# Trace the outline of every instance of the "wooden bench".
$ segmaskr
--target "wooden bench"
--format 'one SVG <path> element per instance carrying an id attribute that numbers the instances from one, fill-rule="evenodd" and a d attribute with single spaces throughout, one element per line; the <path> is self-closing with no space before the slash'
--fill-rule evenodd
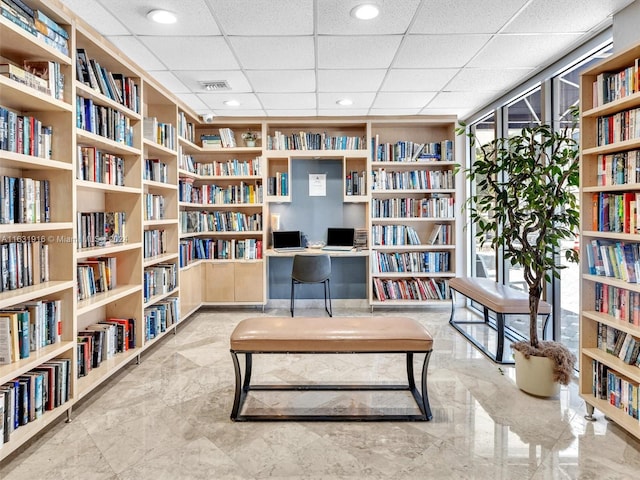
<path id="1" fill-rule="evenodd" d="M 504 354 L 504 342 L 505 336 L 513 341 L 521 340 L 524 338 L 517 338 L 512 330 L 505 328 L 505 314 L 529 315 L 529 297 L 527 293 L 495 282 L 486 278 L 459 277 L 449 280 L 449 286 L 451 291 L 462 295 L 482 306 L 483 312 L 483 321 L 471 320 L 463 321 L 454 319 L 456 298 L 452 293 L 452 309 L 449 323 L 479 349 L 496 363 L 505 364 L 512 364 L 513 360 L 503 358 Z M 492 352 L 467 330 L 461 326 L 465 324 L 484 324 L 496 330 L 497 334 L 497 344 L 495 353 Z M 546 331 L 546 327 L 551 311 L 551 305 L 544 301 L 540 301 L 539 308 L 539 315 L 545 316 L 543 331 L 543 338 Z M 495 323 L 491 320 L 489 312 L 495 312 Z"/>
<path id="2" fill-rule="evenodd" d="M 431 335 L 421 324 L 410 317 L 333 317 L 325 318 L 297 317 L 255 317 L 242 320 L 233 331 L 230 338 L 230 348 L 235 371 L 235 394 L 231 417 L 233 421 L 249 420 L 431 420 L 432 415 L 428 399 L 427 384 L 427 370 L 433 343 Z M 252 354 L 280 354 L 284 353 L 308 354 L 341 353 L 399 353 L 406 354 L 406 366 L 408 381 L 406 385 L 371 384 L 367 385 L 327 385 L 321 384 L 251 385 Z M 258 415 L 242 414 L 242 407 L 249 390 L 308 390 L 339 391 L 343 390 L 360 391 L 406 390 L 411 392 L 421 414 L 405 415 L 390 414 L 350 415 Z M 420 381 L 421 393 L 417 388 L 414 378 L 413 359 L 415 353 L 425 354 Z M 242 375 L 238 354 L 245 354 L 244 381 Z"/>

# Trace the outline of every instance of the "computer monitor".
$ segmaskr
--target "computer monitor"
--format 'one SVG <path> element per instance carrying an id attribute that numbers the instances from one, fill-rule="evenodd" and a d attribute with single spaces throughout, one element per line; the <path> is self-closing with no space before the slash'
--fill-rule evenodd
<path id="1" fill-rule="evenodd" d="M 355 228 L 337 228 L 329 227 L 327 230 L 327 246 L 340 246 L 353 247 L 354 243 Z"/>
<path id="2" fill-rule="evenodd" d="M 273 231 L 273 249 L 301 248 L 301 231 Z"/>

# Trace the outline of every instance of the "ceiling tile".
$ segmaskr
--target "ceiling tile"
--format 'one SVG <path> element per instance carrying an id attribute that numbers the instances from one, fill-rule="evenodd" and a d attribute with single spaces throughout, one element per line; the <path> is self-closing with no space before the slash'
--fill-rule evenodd
<path id="1" fill-rule="evenodd" d="M 251 87 L 245 76 L 241 71 L 235 70 L 189 70 L 185 71 L 175 71 L 175 76 L 191 90 L 195 93 L 208 93 L 204 88 L 201 82 L 207 82 L 223 80 L 227 81 L 231 88 L 231 92 L 252 92 Z"/>
<path id="2" fill-rule="evenodd" d="M 468 65 L 468 67 L 488 68 L 492 67 L 501 68 L 506 66 L 513 67 L 527 67 L 534 68 L 544 65 L 549 64 L 579 39 L 578 34 L 526 35 L 509 34 L 511 35 L 496 35 L 485 47 Z"/>
<path id="3" fill-rule="evenodd" d="M 375 97 L 375 92 L 362 93 L 354 92 L 334 92 L 332 93 L 318 93 L 318 108 L 331 109 L 335 108 L 335 109 L 347 111 L 354 109 L 369 109 Z M 353 103 L 352 105 L 346 106 L 339 105 L 335 102 L 343 98 L 349 98 Z"/>
<path id="4" fill-rule="evenodd" d="M 463 67 L 487 42 L 492 37 L 489 35 L 479 34 L 475 35 L 412 35 L 408 36 L 399 51 L 398 56 L 393 66 L 397 68 L 452 68 Z"/>
<path id="5" fill-rule="evenodd" d="M 421 109 L 437 94 L 434 92 L 380 92 L 377 96 L 373 105 L 373 108 L 380 109 L 385 109 L 395 108 L 402 109 L 406 108 L 409 109 L 414 108 Z"/>
<path id="6" fill-rule="evenodd" d="M 265 35 L 281 36 L 286 35 L 312 35 L 314 30 L 313 11 L 313 0 L 284 0 L 272 1 L 240 0 L 207 0 L 213 11 L 216 18 L 219 22 L 221 28 L 226 35 L 258 36 Z"/>
<path id="7" fill-rule="evenodd" d="M 496 91 L 508 88 L 528 77 L 534 70 L 531 68 L 497 68 L 470 68 L 462 69 L 446 86 L 446 91 Z"/>
<path id="8" fill-rule="evenodd" d="M 239 109 L 235 110 L 220 110 L 216 112 L 225 117 L 262 117 L 266 116 L 265 110 L 260 109 Z"/>
<path id="9" fill-rule="evenodd" d="M 371 115 L 414 115 L 419 114 L 420 108 L 372 108 L 369 113 Z"/>
<path id="10" fill-rule="evenodd" d="M 208 113 L 212 110 L 195 94 L 189 93 L 178 93 L 177 95 L 179 99 L 183 101 L 197 112 L 200 113 Z"/>
<path id="11" fill-rule="evenodd" d="M 130 36 L 111 36 L 107 39 L 121 50 L 132 60 L 145 71 L 152 70 L 165 70 L 167 67 L 141 42 L 136 37 Z"/>
<path id="12" fill-rule="evenodd" d="M 113 15 L 96 0 L 62 0 L 62 2 L 90 25 L 100 25 L 99 31 L 103 35 L 128 35 L 130 33 L 117 16 Z"/>
<path id="13" fill-rule="evenodd" d="M 444 87 L 459 70 L 457 69 L 391 69 L 387 75 L 380 91 L 393 91 L 397 92 L 408 91 L 437 91 Z"/>
<path id="14" fill-rule="evenodd" d="M 323 36 L 318 38 L 318 67 L 322 69 L 343 68 L 353 69 L 366 68 L 372 69 L 379 68 L 386 68 L 391 64 L 403 36 L 397 35 L 383 35 L 381 36 Z"/>
<path id="15" fill-rule="evenodd" d="M 164 71 L 148 71 L 148 73 L 158 81 L 162 85 L 166 88 L 174 93 L 189 93 L 190 89 L 183 83 L 171 72 L 166 70 Z"/>
<path id="16" fill-rule="evenodd" d="M 141 36 L 141 41 L 153 52 L 158 56 L 169 69 L 176 70 L 192 70 L 231 69 L 239 67 L 223 37 L 159 37 Z"/>
<path id="17" fill-rule="evenodd" d="M 171 36 L 178 35 L 204 36 L 209 35 L 219 35 L 220 32 L 211 13 L 204 0 L 180 0 L 179 5 L 173 0 L 134 1 L 130 0 L 102 0 L 102 4 L 126 26 L 129 31 L 137 35 L 167 35 Z M 177 17 L 177 22 L 169 25 L 156 23 L 146 18 L 146 14 L 153 9 L 165 9 L 175 13 Z"/>
<path id="18" fill-rule="evenodd" d="M 426 106 L 426 108 L 431 109 L 439 108 L 450 109 L 463 109 L 476 110 L 489 102 L 498 96 L 495 92 L 439 92 Z"/>
<path id="19" fill-rule="evenodd" d="M 291 69 L 311 69 L 315 67 L 314 43 L 312 37 L 280 37 L 230 37 L 229 41 L 237 56 L 242 68 L 256 70 Z"/>
<path id="20" fill-rule="evenodd" d="M 222 93 L 202 93 L 197 95 L 208 107 L 217 111 L 231 111 L 243 109 L 261 109 L 262 107 L 255 94 L 249 93 L 243 93 L 226 92 Z M 225 105 L 224 102 L 230 100 L 236 100 L 240 102 L 240 105 L 236 107 Z"/>
<path id="21" fill-rule="evenodd" d="M 317 114 L 315 109 L 280 109 L 277 108 L 273 109 L 268 109 L 266 113 L 270 117 L 281 117 L 312 116 L 316 116 Z"/>
<path id="22" fill-rule="evenodd" d="M 346 92 L 356 91 L 367 92 L 374 92 L 378 90 L 383 79 L 386 73 L 386 69 L 367 69 L 357 70 L 353 69 L 345 70 L 324 70 L 318 70 L 318 92 L 337 92 L 341 91 Z"/>
<path id="23" fill-rule="evenodd" d="M 631 2 L 618 0 L 574 0 L 570 1 L 544 0 L 533 0 L 505 28 L 504 33 L 545 33 L 562 32 L 566 33 L 577 32 L 586 32 L 598 25 L 610 15 Z"/>
<path id="24" fill-rule="evenodd" d="M 316 109 L 316 95 L 313 93 L 293 93 L 289 94 L 285 93 L 261 93 L 257 95 L 260 99 L 264 108 L 267 110 L 276 109 Z"/>
<path id="25" fill-rule="evenodd" d="M 430 0 L 425 2 L 419 11 L 415 22 L 412 26 L 410 32 L 415 33 L 430 34 L 434 33 L 443 34 L 461 33 L 465 34 L 480 33 L 497 33 L 519 9 L 525 4 L 528 0 L 490 0 L 474 1 Z"/>
<path id="26" fill-rule="evenodd" d="M 318 115 L 321 116 L 365 116 L 369 114 L 369 109 L 352 109 L 350 108 L 346 110 L 342 106 L 341 109 L 337 109 L 329 108 L 322 109 L 322 108 L 318 110 Z"/>
<path id="27" fill-rule="evenodd" d="M 248 70 L 244 72 L 256 92 L 282 92 L 283 90 L 294 92 L 314 92 L 316 88 L 315 71 L 311 69 L 307 70 Z"/>
<path id="28" fill-rule="evenodd" d="M 379 3 L 380 11 L 378 17 L 367 21 L 358 20 L 350 15 L 351 9 L 364 2 L 361 0 L 325 1 L 318 2 L 318 33 L 322 35 L 326 34 L 341 35 L 386 34 L 405 34 L 421 0 L 407 0 L 383 3 Z"/>

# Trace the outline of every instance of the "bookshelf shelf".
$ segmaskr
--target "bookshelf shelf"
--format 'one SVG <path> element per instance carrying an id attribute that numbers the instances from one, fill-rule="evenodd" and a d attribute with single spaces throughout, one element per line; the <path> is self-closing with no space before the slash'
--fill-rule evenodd
<path id="1" fill-rule="evenodd" d="M 129 194 L 138 195 L 141 193 L 141 189 L 137 187 L 131 187 L 121 186 L 103 183 L 84 180 L 76 180 L 76 187 L 84 189 L 108 192 L 112 192 L 120 194 Z"/>
<path id="2" fill-rule="evenodd" d="M 615 98 L 615 92 L 607 88 L 607 78 L 635 65 L 640 57 L 640 44 L 629 49 L 615 54 L 583 72 L 580 79 L 581 111 L 581 160 L 580 183 L 581 224 L 580 237 L 581 249 L 580 322 L 579 360 L 580 364 L 579 393 L 586 403 L 588 415 L 597 409 L 635 437 L 640 438 L 640 422 L 630 415 L 624 405 L 617 406 L 610 403 L 617 397 L 623 402 L 628 398 L 634 398 L 630 390 L 637 391 L 640 380 L 640 370 L 628 347 L 623 351 L 611 343 L 612 339 L 632 340 L 631 345 L 640 340 L 640 327 L 633 318 L 633 296 L 640 294 L 640 284 L 625 281 L 620 270 L 613 276 L 598 275 L 600 260 L 610 263 L 604 256 L 609 250 L 608 245 L 622 244 L 632 246 L 640 243 L 640 234 L 599 231 L 604 198 L 609 194 L 613 198 L 626 198 L 626 192 L 636 197 L 640 192 L 640 183 L 623 183 L 611 185 L 599 185 L 617 180 L 606 176 L 609 172 L 601 168 L 607 160 L 606 155 L 640 149 L 640 138 L 611 142 L 612 137 L 604 139 L 606 128 L 616 114 L 640 107 L 640 92 L 635 92 L 606 103 L 607 98 Z M 612 217 L 612 221 L 628 222 L 638 214 L 634 209 L 625 210 L 622 215 Z M 624 263 L 629 261 L 624 251 L 621 267 L 628 273 L 633 264 L 625 267 Z M 616 155 L 624 161 L 624 168 L 634 168 L 626 164 L 627 155 Z M 605 311 L 619 310 L 620 319 Z M 619 298 L 626 299 L 624 308 L 617 303 Z M 615 350 L 616 355 L 607 352 Z"/>
<path id="3" fill-rule="evenodd" d="M 3 92 L 2 97 L 2 105 L 6 107 L 22 111 L 59 112 L 65 112 L 70 113 L 74 110 L 71 104 L 63 101 L 41 92 L 3 76 L 0 76 L 0 88 Z"/>
<path id="4" fill-rule="evenodd" d="M 146 267 L 154 265 L 158 263 L 162 263 L 167 262 L 174 260 L 179 257 L 177 253 L 166 253 L 168 254 L 163 254 L 145 258 L 143 260 L 143 267 Z"/>
<path id="5" fill-rule="evenodd" d="M 146 308 L 151 306 L 168 297 L 174 296 L 178 294 L 180 289 L 176 288 L 169 291 L 161 294 L 155 295 L 149 298 L 148 301 L 143 304 L 143 307 Z"/>
<path id="6" fill-rule="evenodd" d="M 123 252 L 139 250 L 143 245 L 139 242 L 132 243 L 125 243 L 102 247 L 90 248 L 79 249 L 77 252 L 77 258 L 80 259 L 91 257 L 97 257 L 106 256 L 114 254 Z"/>
<path id="7" fill-rule="evenodd" d="M 78 316 L 83 315 L 96 309 L 111 303 L 124 297 L 131 295 L 136 294 L 141 290 L 141 286 L 136 284 L 131 284 L 129 285 L 119 285 L 112 290 L 97 294 L 87 299 L 78 301 L 77 314 Z"/>
<path id="8" fill-rule="evenodd" d="M 68 230 L 73 228 L 73 224 L 70 222 L 47 222 L 43 223 L 24 223 L 4 224 L 0 225 L 0 235 L 8 236 L 12 233 L 20 232 L 21 234 L 39 232 L 49 232 L 61 230 Z M 56 240 L 56 237 L 52 237 L 51 240 Z"/>
<path id="9" fill-rule="evenodd" d="M 65 290 L 70 289 L 75 287 L 75 283 L 70 280 L 54 280 L 52 281 L 44 282 L 39 284 L 8 291 L 0 293 L 0 309 L 2 309 L 18 304 L 30 301 L 36 298 L 43 297 L 56 294 Z"/>
<path id="10" fill-rule="evenodd" d="M 79 378 L 77 382 L 77 391 L 76 396 L 78 400 L 84 398 L 96 388 L 103 384 L 109 378 L 138 357 L 143 350 L 142 348 L 134 348 L 125 352 L 117 353 L 114 357 L 103 360 L 100 366 L 91 370 L 88 375 Z"/>
<path id="11" fill-rule="evenodd" d="M 178 189 L 177 185 L 156 181 L 147 180 L 143 180 L 143 186 L 150 188 L 157 189 L 172 190 L 174 191 Z"/>
<path id="12" fill-rule="evenodd" d="M 53 60 L 62 64 L 71 65 L 71 58 L 41 41 L 35 36 L 30 34 L 4 17 L 0 17 L 0 32 L 2 40 L 2 45 L 0 48 L 0 55 L 5 56 L 19 55 L 26 57 L 41 57 Z"/>
<path id="13" fill-rule="evenodd" d="M 76 93 L 84 98 L 92 100 L 94 104 L 108 107 L 115 110 L 119 111 L 134 121 L 141 121 L 141 115 L 133 110 L 109 98 L 85 84 L 76 82 Z"/>
<path id="14" fill-rule="evenodd" d="M 51 160 L 42 158 L 4 150 L 0 150 L 0 157 L 3 166 L 13 168 L 47 170 L 73 170 L 73 164 L 56 160 Z"/>
<path id="15" fill-rule="evenodd" d="M 74 348 L 74 342 L 68 341 L 64 341 L 43 347 L 38 350 L 30 352 L 29 358 L 22 359 L 7 365 L 0 365 L 0 384 L 7 382 L 19 375 L 19 372 L 26 372 L 35 368 L 39 365 L 56 357 L 64 355 Z"/>
<path id="16" fill-rule="evenodd" d="M 183 152 L 188 153 L 201 153 L 205 150 L 200 146 L 183 137 L 179 135 L 178 138 L 179 145 L 182 146 Z"/>
<path id="17" fill-rule="evenodd" d="M 82 129 L 76 129 L 76 134 L 78 139 L 78 143 L 92 145 L 98 149 L 105 150 L 111 153 L 124 156 L 129 155 L 140 155 L 140 149 L 133 146 L 129 146 L 109 139 Z"/>
<path id="18" fill-rule="evenodd" d="M 148 156 L 159 155 L 175 155 L 178 153 L 172 149 L 159 144 L 152 141 L 144 137 L 143 142 L 144 146 L 148 151 Z"/>

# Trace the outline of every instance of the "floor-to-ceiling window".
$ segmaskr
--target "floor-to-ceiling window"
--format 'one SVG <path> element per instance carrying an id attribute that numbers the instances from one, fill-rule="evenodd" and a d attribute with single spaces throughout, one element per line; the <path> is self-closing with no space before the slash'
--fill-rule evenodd
<path id="1" fill-rule="evenodd" d="M 581 71 L 610 54 L 612 46 L 609 44 L 579 58 L 568 59 L 563 68 L 556 65 L 546 78 L 540 78 L 538 83 L 530 84 L 520 92 L 515 91 L 509 96 L 510 100 L 498 105 L 479 119 L 469 124 L 481 144 L 498 137 L 506 137 L 527 126 L 553 121 L 554 128 L 566 128 L 574 123 L 571 113 L 571 107 L 578 104 L 579 92 L 579 76 Z M 547 335 L 563 342 L 575 353 L 578 347 L 579 267 L 564 260 L 563 252 L 558 252 L 559 260 L 567 267 L 561 271 L 560 279 L 546 289 L 546 297 L 554 306 L 553 320 L 550 324 Z M 475 238 L 473 224 L 469 230 L 470 242 L 471 273 L 475 276 L 486 276 L 513 287 L 526 290 L 522 276 L 522 272 L 518 265 L 511 265 L 505 261 L 501 251 L 495 251 L 487 245 L 480 245 Z M 510 328 L 526 336 L 529 328 L 524 318 L 510 322 Z M 562 248 L 578 248 L 579 238 L 565 243 Z M 470 162 L 476 156 L 476 148 L 472 147 L 469 152 Z M 579 135 L 577 124 L 574 135 Z M 468 186 L 473 193 L 474 184 Z"/>

